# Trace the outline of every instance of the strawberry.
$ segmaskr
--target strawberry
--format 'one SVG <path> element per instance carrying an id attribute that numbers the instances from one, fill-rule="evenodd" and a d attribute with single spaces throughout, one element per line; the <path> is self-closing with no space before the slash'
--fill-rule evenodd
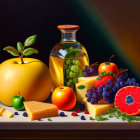
<path id="1" fill-rule="evenodd" d="M 110 72 L 108 73 L 104 72 L 100 74 L 97 78 L 95 82 L 95 86 L 96 90 L 99 86 L 103 85 L 105 87 L 109 79 L 111 83 L 112 82 L 115 80 L 116 76 L 114 73 Z"/>

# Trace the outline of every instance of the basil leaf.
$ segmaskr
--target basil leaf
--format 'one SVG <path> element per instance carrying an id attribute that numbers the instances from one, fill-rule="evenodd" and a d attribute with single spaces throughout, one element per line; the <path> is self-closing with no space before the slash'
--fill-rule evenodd
<path id="1" fill-rule="evenodd" d="M 48 120 L 48 121 L 52 121 L 49 117 Z"/>
<path id="2" fill-rule="evenodd" d="M 90 117 L 90 120 L 96 120 L 92 117 Z"/>
<path id="3" fill-rule="evenodd" d="M 70 56 L 78 57 L 77 54 L 78 52 L 82 52 L 84 51 L 78 48 L 73 48 L 75 49 L 71 49 L 65 56 L 65 58 L 72 57 Z"/>
<path id="4" fill-rule="evenodd" d="M 26 57 L 27 56 L 31 55 L 35 53 L 36 54 L 38 54 L 38 50 L 37 50 L 33 48 L 28 48 L 24 50 L 23 53 Z"/>
<path id="5" fill-rule="evenodd" d="M 35 43 L 36 39 L 36 35 L 34 35 L 29 37 L 25 40 L 24 45 L 26 46 L 30 46 Z"/>
<path id="6" fill-rule="evenodd" d="M 17 48 L 20 53 L 22 52 L 23 46 L 21 42 L 17 42 Z"/>
<path id="7" fill-rule="evenodd" d="M 12 55 L 15 56 L 19 56 L 19 54 L 17 50 L 13 47 L 12 46 L 8 46 L 3 49 L 4 50 L 8 52 Z"/>
<path id="8" fill-rule="evenodd" d="M 81 90 L 85 88 L 85 86 L 84 85 L 80 85 L 78 88 L 78 89 L 82 89 Z"/>

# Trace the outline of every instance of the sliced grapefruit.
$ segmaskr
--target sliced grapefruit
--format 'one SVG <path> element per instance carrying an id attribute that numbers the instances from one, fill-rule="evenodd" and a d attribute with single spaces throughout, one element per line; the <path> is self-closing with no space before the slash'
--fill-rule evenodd
<path id="1" fill-rule="evenodd" d="M 127 115 L 133 115 L 131 116 L 139 115 L 140 113 L 140 87 L 134 86 L 127 86 L 123 88 L 122 88 L 116 93 L 115 100 L 115 106 L 120 108 L 118 109 L 123 113 L 127 113 Z"/>

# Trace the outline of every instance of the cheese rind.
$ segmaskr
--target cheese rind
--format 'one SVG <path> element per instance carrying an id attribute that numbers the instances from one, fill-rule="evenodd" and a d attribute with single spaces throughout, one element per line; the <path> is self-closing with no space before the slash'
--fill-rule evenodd
<path id="1" fill-rule="evenodd" d="M 56 105 L 46 103 L 34 101 L 27 101 L 29 102 L 24 102 L 25 109 L 27 113 L 30 120 L 33 121 L 31 120 L 36 120 L 40 118 L 49 117 L 58 116 L 59 112 L 58 114 L 58 109 Z"/>
<path id="2" fill-rule="evenodd" d="M 89 113 L 90 115 L 95 118 L 96 117 L 100 115 L 104 114 L 115 107 L 114 104 L 115 103 L 109 104 L 91 104 L 91 103 L 86 101 L 85 99 L 84 101 L 85 108 Z"/>
<path id="3" fill-rule="evenodd" d="M 92 89 L 90 88 L 94 87 L 94 84 L 96 79 L 94 78 L 89 80 L 88 80 L 78 83 L 75 84 L 76 90 L 75 88 L 77 101 L 81 102 L 81 103 L 85 102 L 83 100 L 88 98 L 85 96 L 87 94 L 87 90 Z M 86 86 L 84 87 L 86 88 L 82 89 L 77 88 L 82 85 L 82 86 Z"/>
<path id="4" fill-rule="evenodd" d="M 0 107 L 0 115 L 4 117 L 11 118 L 15 115 L 11 112 L 2 107 Z"/>

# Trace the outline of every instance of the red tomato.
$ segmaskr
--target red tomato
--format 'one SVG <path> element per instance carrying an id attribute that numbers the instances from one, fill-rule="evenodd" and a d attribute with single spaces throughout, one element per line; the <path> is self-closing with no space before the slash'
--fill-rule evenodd
<path id="1" fill-rule="evenodd" d="M 63 86 L 59 86 L 61 87 L 58 87 L 53 91 L 51 99 L 52 99 L 52 103 L 58 107 L 59 109 L 64 110 L 70 110 L 75 106 L 76 102 L 76 98 L 75 94 L 71 88 L 69 87 Z"/>
<path id="2" fill-rule="evenodd" d="M 106 71 L 106 73 L 111 72 L 117 75 L 119 71 L 118 72 L 118 68 L 116 64 L 115 63 L 107 62 L 103 62 L 105 63 L 101 63 L 99 66 L 98 71 L 99 74 Z"/>

